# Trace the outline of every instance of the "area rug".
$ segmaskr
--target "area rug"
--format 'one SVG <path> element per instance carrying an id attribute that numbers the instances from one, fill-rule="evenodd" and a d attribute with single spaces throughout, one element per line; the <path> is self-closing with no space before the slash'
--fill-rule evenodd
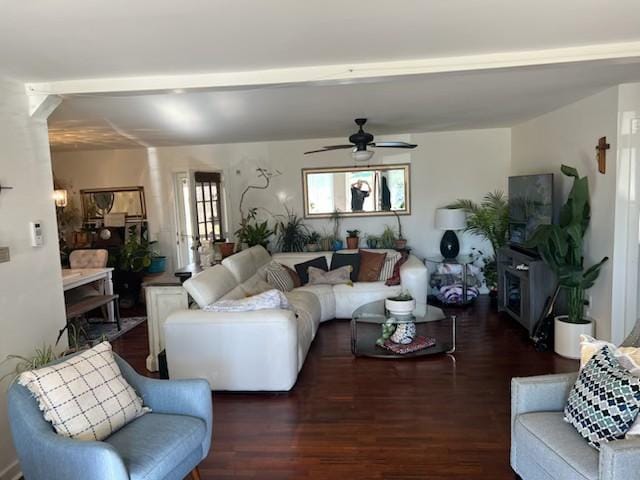
<path id="1" fill-rule="evenodd" d="M 132 317 L 121 318 L 121 330 L 118 330 L 116 323 L 90 323 L 83 320 L 78 326 L 80 331 L 78 340 L 81 347 L 93 345 L 103 340 L 111 342 L 120 337 L 134 328 L 147 320 L 147 316 L 136 316 Z M 101 322 L 102 318 L 91 318 L 89 322 Z"/>

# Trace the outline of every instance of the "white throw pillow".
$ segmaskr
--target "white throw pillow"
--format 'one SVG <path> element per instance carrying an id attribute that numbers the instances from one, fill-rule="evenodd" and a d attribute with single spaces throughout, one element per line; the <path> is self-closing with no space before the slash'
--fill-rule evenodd
<path id="1" fill-rule="evenodd" d="M 276 289 L 272 289 L 265 292 L 249 297 L 237 300 L 220 300 L 204 307 L 203 310 L 210 312 L 241 312 L 271 309 L 290 309 L 291 307 L 287 299 L 282 292 Z"/>
<path id="2" fill-rule="evenodd" d="M 272 287 L 284 292 L 288 292 L 294 289 L 294 282 L 289 272 L 285 267 L 276 261 L 271 261 L 266 268 L 266 278 L 267 282 Z"/>
<path id="3" fill-rule="evenodd" d="M 640 348 L 630 347 L 617 347 L 612 343 L 596 339 L 588 335 L 580 335 L 581 357 L 580 370 L 584 367 L 591 358 L 605 346 L 609 347 L 620 364 L 634 376 L 640 377 Z M 640 415 L 634 422 L 626 434 L 626 437 L 640 436 Z"/>
<path id="4" fill-rule="evenodd" d="M 22 373 L 18 379 L 19 384 L 29 389 L 36 399 L 45 419 L 51 423 L 58 434 L 80 440 L 103 440 L 128 423 L 150 410 L 143 406 L 142 400 L 124 378 L 113 356 L 111 345 L 106 341 L 88 350 L 57 364 Z"/>

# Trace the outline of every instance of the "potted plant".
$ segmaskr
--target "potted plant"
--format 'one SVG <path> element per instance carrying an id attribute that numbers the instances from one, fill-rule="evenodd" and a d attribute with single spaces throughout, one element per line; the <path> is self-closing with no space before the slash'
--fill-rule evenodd
<path id="1" fill-rule="evenodd" d="M 402 293 L 394 297 L 389 298 L 385 299 L 385 307 L 391 314 L 399 316 L 406 316 L 411 314 L 415 310 L 416 304 L 416 300 L 407 292 L 403 291 Z"/>
<path id="2" fill-rule="evenodd" d="M 161 273 L 165 272 L 166 268 L 166 256 L 161 255 L 157 248 L 158 241 L 153 241 L 149 243 L 151 254 L 151 261 L 150 265 L 146 269 L 147 273 Z"/>
<path id="3" fill-rule="evenodd" d="M 588 178 L 579 176 L 578 171 L 573 167 L 562 165 L 561 170 L 564 175 L 573 178 L 573 184 L 567 199 L 560 212 L 558 225 L 539 225 L 526 245 L 530 248 L 536 248 L 543 259 L 556 274 L 558 285 L 567 293 L 568 314 L 556 316 L 554 323 L 554 351 L 560 355 L 570 358 L 580 358 L 579 334 L 594 335 L 594 322 L 585 316 L 585 291 L 593 286 L 607 257 L 585 269 L 583 253 L 583 238 L 590 222 L 590 210 Z"/>
<path id="4" fill-rule="evenodd" d="M 307 243 L 306 247 L 307 251 L 312 252 L 317 252 L 320 248 L 320 244 L 321 236 L 317 231 L 313 231 L 308 235 L 307 239 Z"/>
<path id="5" fill-rule="evenodd" d="M 493 255 L 483 256 L 483 267 L 485 283 L 492 298 L 497 298 L 498 279 L 496 254 L 500 248 L 506 245 L 508 237 L 509 217 L 509 212 L 507 199 L 502 191 L 497 190 L 487 193 L 479 204 L 471 200 L 465 199 L 460 199 L 446 208 L 463 209 L 467 215 L 467 224 L 466 231 L 485 238 L 490 242 L 493 248 Z"/>
<path id="6" fill-rule="evenodd" d="M 138 235 L 138 229 L 137 225 L 130 225 L 128 237 L 125 243 L 117 254 L 116 263 L 116 268 L 114 271 L 114 282 L 117 288 L 121 293 L 125 293 L 132 297 L 133 304 L 137 303 L 143 278 L 144 272 L 151 264 L 152 258 L 152 252 L 146 235 L 146 231 L 141 231 Z"/>
<path id="7" fill-rule="evenodd" d="M 403 238 L 402 232 L 402 228 L 399 214 L 394 210 L 393 212 L 397 220 L 398 226 L 398 236 L 395 240 L 395 249 L 398 250 L 402 250 L 406 249 L 407 240 Z"/>
<path id="8" fill-rule="evenodd" d="M 340 223 L 341 219 L 340 214 L 340 210 L 336 208 L 331 214 L 331 218 L 334 224 L 333 231 L 333 236 L 332 247 L 331 249 L 335 251 L 343 249 L 343 243 L 340 239 Z"/>
<path id="9" fill-rule="evenodd" d="M 349 249 L 357 249 L 359 244 L 359 235 L 360 231 L 356 229 L 354 230 L 347 230 L 348 235 L 346 239 L 347 247 Z"/>
<path id="10" fill-rule="evenodd" d="M 302 218 L 292 211 L 285 207 L 286 215 L 280 215 L 274 231 L 278 236 L 277 241 L 277 245 L 280 251 L 285 252 L 302 252 L 306 244 L 308 243 L 309 231 Z"/>
<path id="11" fill-rule="evenodd" d="M 245 220 L 241 224 L 240 228 L 234 233 L 241 244 L 245 244 L 249 247 L 260 245 L 266 248 L 269 242 L 269 238 L 274 232 L 269 228 L 267 219 L 263 222 L 259 222 L 256 220 L 257 208 L 251 208 Z"/>
<path id="12" fill-rule="evenodd" d="M 397 237 L 394 231 L 391 227 L 387 225 L 378 240 L 378 248 L 390 249 L 394 249 L 396 244 Z"/>
<path id="13" fill-rule="evenodd" d="M 366 239 L 366 243 L 368 248 L 374 249 L 378 248 L 379 241 L 379 237 L 375 235 L 367 235 Z"/>

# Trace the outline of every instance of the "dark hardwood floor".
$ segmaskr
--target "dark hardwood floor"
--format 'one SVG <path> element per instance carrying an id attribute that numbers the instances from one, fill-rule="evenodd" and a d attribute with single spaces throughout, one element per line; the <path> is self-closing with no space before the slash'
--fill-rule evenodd
<path id="1" fill-rule="evenodd" d="M 509 463 L 510 377 L 577 370 L 577 362 L 561 358 L 551 353 L 537 353 L 527 341 L 524 330 L 508 317 L 495 313 L 484 298 L 467 310 L 458 312 L 458 348 L 454 359 L 448 356 L 401 360 L 355 358 L 350 354 L 348 321 L 333 321 L 322 324 L 292 392 L 281 394 L 214 394 L 214 429 L 212 451 L 199 467 L 203 479 L 378 479 L 401 480 L 432 479 L 514 479 Z M 114 349 L 145 375 L 144 360 L 147 354 L 146 328 L 143 324 L 114 343 Z"/>

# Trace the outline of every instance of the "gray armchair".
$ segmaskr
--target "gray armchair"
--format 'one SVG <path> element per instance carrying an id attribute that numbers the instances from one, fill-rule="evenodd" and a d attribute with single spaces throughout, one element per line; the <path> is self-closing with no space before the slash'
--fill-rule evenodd
<path id="1" fill-rule="evenodd" d="M 570 391 L 577 377 L 576 373 L 516 378 L 512 378 L 511 403 L 511 465 L 515 472 L 524 480 L 627 480 L 640 479 L 640 440 L 620 440 L 603 444 L 599 452 L 588 444 L 571 425 L 563 421 L 563 411 Z"/>
<path id="2" fill-rule="evenodd" d="M 206 380 L 182 380 L 174 381 L 150 379 L 139 375 L 119 357 L 114 355 L 124 377 L 153 411 L 128 424 L 103 441 L 79 441 L 56 434 L 52 427 L 44 418 L 38 407 L 37 402 L 26 388 L 14 382 L 8 393 L 10 426 L 25 480 L 74 480 L 78 479 L 107 480 L 181 480 L 191 472 L 198 479 L 197 466 L 208 454 L 212 435 L 212 404 L 210 388 Z"/>

